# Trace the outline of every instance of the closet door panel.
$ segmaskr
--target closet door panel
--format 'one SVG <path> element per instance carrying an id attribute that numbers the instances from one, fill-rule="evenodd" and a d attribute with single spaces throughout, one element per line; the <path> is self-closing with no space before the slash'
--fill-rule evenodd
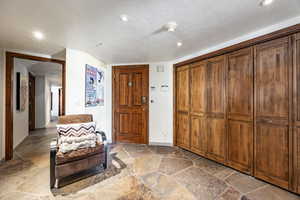
<path id="1" fill-rule="evenodd" d="M 176 91 L 177 99 L 177 111 L 186 112 L 190 111 L 189 110 L 189 96 L 190 98 L 189 91 L 189 70 L 188 66 L 184 66 L 186 67 L 181 67 L 177 69 Z"/>
<path id="2" fill-rule="evenodd" d="M 176 122 L 176 142 L 178 146 L 188 149 L 190 146 L 190 119 L 189 121 L 190 96 L 189 92 L 190 80 L 189 66 L 182 66 L 184 67 L 177 68 L 176 73 L 176 105 L 177 109 L 176 114 L 177 121 Z"/>
<path id="3" fill-rule="evenodd" d="M 228 118 L 228 156 L 227 163 L 232 167 L 251 175 L 253 167 L 253 91 L 253 47 L 237 51 L 228 55 L 227 85 L 228 85 L 227 93 L 228 103 L 228 110 L 227 114 Z"/>
<path id="4" fill-rule="evenodd" d="M 178 146 L 188 149 L 190 146 L 190 140 L 189 123 L 189 118 L 188 114 L 182 113 L 177 113 L 177 141 L 176 141 Z"/>
<path id="5" fill-rule="evenodd" d="M 246 173 L 251 174 L 252 170 L 253 156 L 253 126 L 252 122 L 246 122 L 229 120 L 228 123 L 228 162 L 229 166 L 242 171 Z"/>
<path id="6" fill-rule="evenodd" d="M 228 71 L 227 75 L 228 85 L 228 118 L 234 120 L 238 120 L 249 121 L 253 120 L 253 57 L 252 48 L 247 48 L 233 53 L 228 56 Z"/>
<path id="7" fill-rule="evenodd" d="M 293 162 L 294 172 L 294 191 L 300 193 L 300 34 L 295 34 L 294 37 L 294 45 L 293 43 L 294 49 L 293 60 L 294 65 L 293 84 L 293 97 L 294 102 L 293 112 L 294 118 L 293 137 L 293 141 L 294 147 L 293 152 L 294 158 L 293 156 L 294 164 Z"/>
<path id="8" fill-rule="evenodd" d="M 207 64 L 204 60 L 204 62 L 200 62 L 192 65 L 191 70 L 191 90 L 190 88 L 191 94 L 190 92 L 191 98 L 191 113 L 203 116 L 206 113 L 207 109 L 207 85 L 208 87 L 207 80 Z"/>
<path id="9" fill-rule="evenodd" d="M 257 125 L 256 130 L 256 152 L 255 167 L 256 165 L 255 174 L 257 177 L 276 184 L 287 189 L 289 185 L 289 130 L 287 126 L 280 126 L 269 124 L 264 124 L 262 123 Z"/>
<path id="10" fill-rule="evenodd" d="M 300 127 L 295 127 L 297 128 L 294 128 L 294 162 L 294 183 L 295 181 L 294 190 L 295 192 L 300 193 Z"/>
<path id="11" fill-rule="evenodd" d="M 255 112 L 256 116 L 255 125 L 255 168 L 254 172 L 257 177 L 281 186 L 288 189 L 290 185 L 291 178 L 291 154 L 290 149 L 291 130 L 290 125 L 291 111 L 291 90 L 290 86 L 291 74 L 290 46 L 290 42 L 289 38 L 283 38 L 256 46 L 255 49 L 256 58 L 255 63 L 255 94 L 256 108 Z"/>
<path id="12" fill-rule="evenodd" d="M 256 74 L 255 80 L 256 88 L 256 116 L 257 120 L 270 119 L 276 120 L 279 123 L 287 123 L 289 118 L 289 77 L 289 63 L 289 54 L 288 56 L 289 49 L 288 38 L 284 38 L 260 45 L 256 47 L 256 68 L 255 66 Z"/>
<path id="13" fill-rule="evenodd" d="M 205 156 L 207 151 L 207 141 L 208 143 L 207 132 L 206 119 L 202 117 L 196 116 L 192 116 L 191 119 L 191 150 L 203 156 Z"/>
<path id="14" fill-rule="evenodd" d="M 207 71 L 208 86 L 207 93 L 208 102 L 207 103 L 207 120 L 208 138 L 207 153 L 209 158 L 223 163 L 226 158 L 226 143 L 227 136 L 226 138 L 225 102 L 226 98 L 225 97 L 226 82 L 225 81 L 225 56 L 218 56 L 220 57 L 213 58 L 208 60 Z"/>
<path id="15" fill-rule="evenodd" d="M 226 134 L 225 121 L 224 119 L 210 118 L 207 120 L 208 134 L 208 150 L 207 148 L 208 157 L 212 159 L 220 162 L 224 162 L 225 161 L 226 151 Z"/>
<path id="16" fill-rule="evenodd" d="M 209 86 L 208 87 L 208 113 L 212 114 L 214 116 L 224 118 L 225 112 L 225 56 L 221 56 L 208 60 L 208 67 L 207 65 L 208 74 L 207 74 Z"/>

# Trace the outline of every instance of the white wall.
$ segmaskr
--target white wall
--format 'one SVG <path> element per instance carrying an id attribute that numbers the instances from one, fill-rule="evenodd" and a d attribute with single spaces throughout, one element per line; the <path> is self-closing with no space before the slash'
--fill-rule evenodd
<path id="1" fill-rule="evenodd" d="M 111 141 L 111 135 L 107 130 L 107 123 L 108 117 L 106 114 L 106 109 L 108 102 L 106 98 L 105 99 L 104 106 L 89 107 L 85 107 L 85 70 L 86 64 L 88 64 L 95 67 L 100 68 L 105 71 L 105 80 L 107 78 L 106 67 L 104 63 L 90 55 L 84 52 L 78 50 L 70 49 L 66 49 L 66 110 L 66 114 L 93 114 L 94 121 L 96 121 L 97 125 L 97 129 L 105 131 L 109 140 Z M 105 98 L 107 95 L 107 90 L 105 90 Z"/>
<path id="2" fill-rule="evenodd" d="M 45 76 L 45 94 L 44 92 L 45 98 L 45 107 L 44 105 L 45 112 L 44 110 L 45 116 L 45 126 L 46 128 L 49 123 L 50 123 L 51 119 L 51 84 L 47 76 Z"/>
<path id="3" fill-rule="evenodd" d="M 57 87 L 53 86 L 51 88 L 52 96 L 53 94 L 52 105 L 51 118 L 56 117 L 58 117 L 59 111 L 59 88 L 61 87 Z"/>
<path id="4" fill-rule="evenodd" d="M 35 128 L 45 128 L 46 124 L 45 104 L 46 101 L 45 100 L 45 77 L 43 76 L 36 76 L 35 83 L 35 100 L 36 104 L 35 111 Z"/>
<path id="5" fill-rule="evenodd" d="M 28 95 L 29 91 L 28 86 L 28 71 L 27 67 L 23 65 L 15 59 L 14 60 L 14 74 L 13 95 L 13 146 L 14 148 L 22 142 L 29 134 L 29 106 L 28 102 L 29 100 Z M 21 112 L 16 110 L 16 72 L 20 72 L 22 77 L 26 78 L 27 90 L 25 110 Z"/>
<path id="6" fill-rule="evenodd" d="M 149 92 L 149 101 L 153 100 L 153 103 L 149 102 L 149 144 L 173 145 L 173 77 L 173 67 L 171 63 L 166 62 L 162 63 L 150 63 L 149 84 L 150 89 Z M 164 72 L 158 72 L 156 67 L 163 67 Z M 163 85 L 169 87 L 162 87 Z M 155 87 L 154 89 L 150 87 Z"/>
<path id="7" fill-rule="evenodd" d="M 159 63 L 133 63 L 113 64 L 108 66 L 107 73 L 107 82 L 108 88 L 107 97 L 109 105 L 107 105 L 107 133 L 111 135 L 112 133 L 111 126 L 112 128 L 112 78 L 112 66 L 128 65 L 149 64 L 149 144 L 167 145 L 168 146 L 173 144 L 173 66 L 171 62 L 161 62 Z M 157 72 L 157 67 L 160 66 L 164 68 L 164 72 Z M 168 87 L 166 91 L 162 89 L 161 85 L 167 85 Z M 150 89 L 153 85 L 156 89 Z M 150 101 L 153 100 L 153 103 Z"/>
<path id="8" fill-rule="evenodd" d="M 4 102 L 5 95 L 4 97 L 5 80 L 5 76 L 4 61 L 4 50 L 2 49 L 0 49 L 0 159 L 1 161 L 4 157 L 4 150 L 5 146 L 4 139 L 4 105 L 5 100 Z"/>

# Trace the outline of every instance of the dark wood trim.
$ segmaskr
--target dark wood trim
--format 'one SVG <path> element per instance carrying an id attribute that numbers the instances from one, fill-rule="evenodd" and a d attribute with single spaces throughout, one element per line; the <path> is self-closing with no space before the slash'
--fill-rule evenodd
<path id="1" fill-rule="evenodd" d="M 176 95 L 177 95 L 176 89 L 177 90 L 176 69 L 175 65 L 174 67 L 173 65 L 173 146 L 177 146 L 177 139 L 176 141 L 177 135 L 176 127 L 177 121 L 177 114 L 176 116 L 177 111 L 177 107 L 176 105 L 177 99 Z"/>
<path id="2" fill-rule="evenodd" d="M 240 49 L 256 45 L 265 42 L 283 37 L 294 34 L 300 32 L 300 24 L 296 24 L 298 25 L 291 26 L 271 33 L 261 36 L 245 41 L 241 42 L 237 44 L 214 51 L 210 53 L 205 54 L 185 61 L 174 64 L 175 67 L 177 67 L 190 64 L 206 59 L 214 57 L 233 52 L 233 51 L 240 50 Z"/>
<path id="3" fill-rule="evenodd" d="M 293 37 L 291 36 L 289 36 L 288 41 L 288 47 L 289 45 L 288 54 L 288 65 L 289 69 L 288 71 L 288 75 L 290 78 L 288 83 L 289 97 L 289 117 L 288 121 L 289 127 L 288 125 L 288 129 L 289 153 L 289 188 L 291 191 L 294 190 L 294 179 L 295 177 L 293 173 Z"/>
<path id="4" fill-rule="evenodd" d="M 148 97 L 149 99 L 149 64 L 144 64 L 142 65 L 126 65 L 116 66 L 112 66 L 112 103 L 112 139 L 112 143 L 116 143 L 116 135 L 114 125 L 114 115 L 115 93 L 114 89 L 115 87 L 114 83 L 115 75 L 115 70 L 118 69 L 126 69 L 130 68 L 131 69 L 143 67 L 147 67 L 148 71 L 147 70 L 148 91 L 147 89 Z M 149 144 L 149 100 L 148 98 L 147 111 L 147 129 L 146 144 Z"/>
<path id="5" fill-rule="evenodd" d="M 6 53 L 6 66 L 5 89 L 5 160 L 8 160 L 12 159 L 13 155 L 13 57 Z"/>
<path id="6" fill-rule="evenodd" d="M 297 129 L 299 128 L 298 119 L 298 112 L 299 108 L 297 104 L 297 97 L 298 91 L 297 93 L 298 87 L 297 75 L 297 71 L 299 68 L 299 58 L 297 58 L 297 54 L 299 50 L 297 48 L 297 41 L 300 40 L 300 33 L 293 35 L 292 39 L 293 59 L 293 109 L 292 125 L 293 139 L 293 178 L 292 182 L 293 187 L 293 191 L 297 193 L 300 193 L 300 185 L 298 176 L 299 177 L 300 176 L 298 166 L 298 156 L 299 158 L 298 151 L 298 146 L 300 146 L 300 144 L 298 144 L 298 133 Z"/>
<path id="7" fill-rule="evenodd" d="M 35 56 L 18 53 L 12 52 L 6 52 L 6 63 L 5 68 L 6 72 L 5 81 L 6 86 L 5 91 L 5 160 L 11 160 L 13 157 L 13 83 L 14 79 L 13 75 L 14 67 L 14 58 L 18 58 L 31 60 L 44 62 L 48 62 L 57 63 L 62 65 L 62 90 L 63 96 L 62 105 L 63 115 L 65 112 L 65 95 L 66 73 L 66 66 L 65 61 L 61 60 L 54 59 Z"/>

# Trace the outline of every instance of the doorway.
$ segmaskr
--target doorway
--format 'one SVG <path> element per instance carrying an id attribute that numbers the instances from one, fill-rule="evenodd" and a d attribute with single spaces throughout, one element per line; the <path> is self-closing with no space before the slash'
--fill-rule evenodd
<path id="1" fill-rule="evenodd" d="M 148 144 L 148 128 L 149 102 L 148 104 L 149 96 L 149 65 L 136 65 L 132 66 L 113 66 L 112 80 L 113 96 L 113 122 L 112 126 L 113 130 L 113 142 L 135 143 L 140 144 Z"/>
<path id="2" fill-rule="evenodd" d="M 24 54 L 10 52 L 6 52 L 6 71 L 5 82 L 6 86 L 5 93 L 5 159 L 10 161 L 13 157 L 14 141 L 14 116 L 15 108 L 14 110 L 15 103 L 14 92 L 16 87 L 15 68 L 15 64 L 14 59 L 24 59 L 32 61 L 55 63 L 61 65 L 62 89 L 62 115 L 65 111 L 65 61 L 61 60 L 54 59 L 35 56 L 28 55 Z M 28 78 L 28 83 L 33 81 L 33 79 L 29 77 L 31 75 L 27 74 Z M 31 116 L 29 115 L 27 116 L 33 120 L 37 116 Z M 34 91 L 29 91 L 30 87 L 28 84 L 28 94 Z M 32 102 L 35 100 L 28 98 L 28 104 L 30 100 Z M 37 109 L 35 105 L 33 109 Z M 33 122 L 31 125 L 33 129 Z M 36 84 L 36 79 L 34 81 Z M 25 85 L 26 89 L 26 85 L 27 84 L 22 84 Z M 33 108 L 30 106 L 32 110 Z"/>

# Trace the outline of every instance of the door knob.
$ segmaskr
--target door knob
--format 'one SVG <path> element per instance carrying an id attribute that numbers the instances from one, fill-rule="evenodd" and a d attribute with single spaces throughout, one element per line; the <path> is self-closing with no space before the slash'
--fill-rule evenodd
<path id="1" fill-rule="evenodd" d="M 145 104 L 147 103 L 147 97 L 146 96 L 142 96 L 142 103 Z"/>

